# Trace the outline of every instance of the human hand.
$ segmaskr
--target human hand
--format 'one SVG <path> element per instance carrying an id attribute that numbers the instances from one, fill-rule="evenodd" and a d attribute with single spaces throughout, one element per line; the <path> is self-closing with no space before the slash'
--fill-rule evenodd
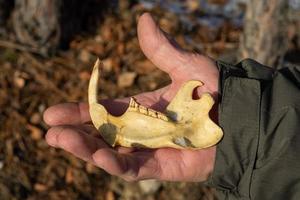
<path id="1" fill-rule="evenodd" d="M 90 122 L 91 121 L 87 103 L 66 103 L 50 107 L 44 112 L 44 120 L 51 127 L 46 134 L 46 140 L 50 146 L 64 149 L 77 157 L 93 164 L 103 169 L 109 173 L 120 177 L 128 181 L 147 179 L 154 179 L 172 181 L 205 181 L 212 171 L 214 166 L 216 146 L 200 150 L 182 150 L 170 148 L 150 149 L 139 149 L 120 147 L 112 148 L 105 143 L 100 137 L 94 135 L 100 135 Z M 138 102 L 145 106 L 161 111 L 162 112 L 175 95 L 182 84 L 189 80 L 201 80 L 205 85 L 198 88 L 195 95 L 200 96 L 205 92 L 212 94 L 216 101 L 218 86 L 218 70 L 214 62 L 210 59 L 204 56 L 193 53 L 189 53 L 181 49 L 162 32 L 156 25 L 150 15 L 146 13 L 139 18 L 138 27 L 138 37 L 141 48 L 147 57 L 158 67 L 170 75 L 172 82 L 170 85 L 155 91 L 140 94 L 135 96 Z M 125 111 L 129 98 L 124 99 L 110 100 L 105 100 L 101 102 L 111 114 L 120 114 Z M 216 115 L 212 115 L 215 122 L 217 118 Z"/>

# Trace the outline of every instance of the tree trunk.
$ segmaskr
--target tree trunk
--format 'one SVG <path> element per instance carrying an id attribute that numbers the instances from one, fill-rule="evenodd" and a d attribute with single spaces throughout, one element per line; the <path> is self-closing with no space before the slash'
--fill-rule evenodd
<path id="1" fill-rule="evenodd" d="M 249 0 L 248 2 L 246 14 L 245 19 L 244 32 L 241 38 L 239 53 L 239 60 L 246 58 L 252 58 L 264 64 L 272 67 L 276 67 L 283 57 L 287 49 L 288 45 L 287 28 L 288 20 L 287 16 L 288 12 L 288 0 Z"/>
<path id="2" fill-rule="evenodd" d="M 16 35 L 16 39 L 21 43 L 40 50 L 41 54 L 46 54 L 53 49 L 58 46 L 60 35 L 59 25 L 58 21 L 60 4 L 60 0 L 15 0 L 15 6 L 12 20 L 13 26 L 14 31 Z"/>
<path id="3" fill-rule="evenodd" d="M 101 18 L 104 10 L 108 8 L 108 0 L 30 0 L 15 0 L 15 5 L 12 18 L 13 29 L 15 33 L 18 42 L 40 51 L 40 53 L 46 55 L 54 53 L 58 47 L 67 48 L 70 41 L 74 35 L 92 28 L 94 32 L 97 24 Z M 6 0 L 0 0 L 0 2 Z M 1 11 L 0 16 L 1 18 Z"/>

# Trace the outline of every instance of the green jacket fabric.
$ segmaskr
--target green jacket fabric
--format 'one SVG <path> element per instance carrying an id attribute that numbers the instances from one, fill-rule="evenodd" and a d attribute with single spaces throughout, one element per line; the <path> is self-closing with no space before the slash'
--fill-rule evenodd
<path id="1" fill-rule="evenodd" d="M 224 136 L 221 142 L 217 146 L 217 151 L 214 171 L 213 172 L 207 183 L 217 189 L 217 195 L 219 200 L 227 199 L 280 200 L 300 200 L 300 67 L 288 67 L 280 69 L 276 71 L 262 65 L 250 59 L 247 59 L 234 66 L 222 62 L 218 62 L 218 66 L 220 71 L 220 86 L 219 123 L 224 132 Z"/>

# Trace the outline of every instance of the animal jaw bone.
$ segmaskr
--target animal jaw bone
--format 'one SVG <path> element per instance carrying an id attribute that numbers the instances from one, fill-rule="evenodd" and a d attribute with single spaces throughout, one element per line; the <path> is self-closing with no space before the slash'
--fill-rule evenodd
<path id="1" fill-rule="evenodd" d="M 89 85 L 88 97 L 89 101 L 89 109 L 92 121 L 94 125 L 99 131 L 106 142 L 113 146 L 118 145 L 128 147 L 141 147 L 152 148 L 171 147 L 181 149 L 200 149 L 215 145 L 221 139 L 223 135 L 221 128 L 216 125 L 209 117 L 209 112 L 214 103 L 213 98 L 207 93 L 202 95 L 200 99 L 192 99 L 192 93 L 195 88 L 203 85 L 202 82 L 193 80 L 186 83 L 182 86 L 174 98 L 167 107 L 165 113 L 159 112 L 141 105 L 132 97 L 125 113 L 118 117 L 109 114 L 103 106 L 97 102 L 97 98 L 99 70 L 101 64 L 98 59 L 94 66 Z"/>

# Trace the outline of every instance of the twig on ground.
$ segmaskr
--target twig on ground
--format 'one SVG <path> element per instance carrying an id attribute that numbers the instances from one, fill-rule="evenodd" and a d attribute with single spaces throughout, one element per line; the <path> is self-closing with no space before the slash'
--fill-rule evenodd
<path id="1" fill-rule="evenodd" d="M 31 47 L 26 46 L 12 42 L 8 41 L 0 40 L 0 47 L 8 48 L 17 50 L 25 52 L 28 52 L 36 54 L 43 56 L 44 56 L 38 49 Z"/>
<path id="2" fill-rule="evenodd" d="M 41 84 L 49 88 L 62 97 L 66 99 L 68 99 L 68 95 L 67 95 L 58 88 L 57 87 L 54 83 L 47 79 L 47 77 L 46 77 L 37 71 L 37 67 L 38 68 L 41 70 L 45 71 L 45 67 L 43 63 L 42 63 L 29 53 L 28 52 L 24 52 L 22 55 L 24 56 L 24 58 L 31 62 L 35 68 L 34 67 L 31 67 L 27 68 L 27 70 L 32 76 L 33 74 L 34 79 Z"/>

